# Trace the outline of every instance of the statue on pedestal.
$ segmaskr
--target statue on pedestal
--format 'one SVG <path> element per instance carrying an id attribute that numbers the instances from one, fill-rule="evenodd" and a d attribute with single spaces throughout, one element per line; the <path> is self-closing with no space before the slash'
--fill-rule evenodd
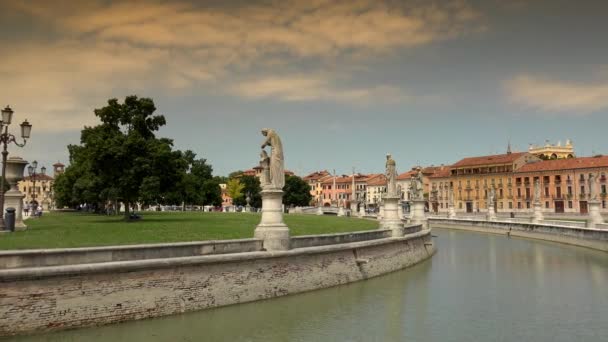
<path id="1" fill-rule="evenodd" d="M 396 182 L 396 163 L 390 154 L 387 154 L 386 159 L 387 159 L 386 164 L 387 191 L 386 197 L 398 197 Z"/>
<path id="2" fill-rule="evenodd" d="M 420 166 L 419 168 L 418 166 L 416 175 L 411 178 L 410 185 L 410 200 L 421 200 L 424 198 L 423 189 L 423 177 L 422 172 Z"/>
<path id="3" fill-rule="evenodd" d="M 277 133 L 272 129 L 265 128 L 261 130 L 262 134 L 266 139 L 260 148 L 264 149 L 267 145 L 271 147 L 271 153 L 269 159 L 269 184 L 267 189 L 276 189 L 280 190 L 285 186 L 284 164 L 283 149 L 281 140 Z"/>
<path id="4" fill-rule="evenodd" d="M 595 174 L 591 173 L 588 178 L 589 188 L 589 200 L 593 200 L 591 201 L 597 200 L 597 195 L 595 178 L 596 178 Z"/>
<path id="5" fill-rule="evenodd" d="M 536 203 L 540 203 L 541 199 L 541 195 L 540 180 L 538 179 L 537 178 L 534 182 L 534 202 Z"/>
<path id="6" fill-rule="evenodd" d="M 495 190 L 493 187 L 488 191 L 487 202 L 487 207 L 489 210 L 489 208 L 494 206 L 495 198 Z"/>

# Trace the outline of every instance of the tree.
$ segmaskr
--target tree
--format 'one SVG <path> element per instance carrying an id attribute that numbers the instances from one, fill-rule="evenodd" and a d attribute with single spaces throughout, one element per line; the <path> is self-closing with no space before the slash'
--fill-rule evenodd
<path id="1" fill-rule="evenodd" d="M 244 175 L 238 178 L 240 182 L 244 185 L 243 192 L 245 195 L 249 194 L 250 198 L 251 198 L 250 205 L 256 208 L 261 208 L 261 185 L 258 177 L 254 176 Z M 232 202 L 236 205 L 240 205 L 243 206 L 247 204 L 246 201 L 246 196 L 245 196 L 240 198 Z"/>
<path id="2" fill-rule="evenodd" d="M 233 202 L 243 197 L 243 190 L 245 186 L 242 184 L 238 178 L 233 178 L 228 181 L 226 187 L 226 191 L 229 197 L 230 196 L 233 200 Z"/>
<path id="3" fill-rule="evenodd" d="M 285 185 L 283 189 L 284 193 L 283 200 L 283 204 L 291 206 L 305 206 L 309 205 L 312 199 L 312 195 L 310 193 L 311 190 L 310 185 L 299 177 L 295 176 L 287 176 L 285 180 Z"/>

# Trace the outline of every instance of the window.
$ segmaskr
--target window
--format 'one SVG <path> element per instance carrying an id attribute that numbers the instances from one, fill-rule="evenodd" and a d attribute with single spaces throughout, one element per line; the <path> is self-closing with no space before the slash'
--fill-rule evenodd
<path id="1" fill-rule="evenodd" d="M 513 208 L 513 204 L 514 203 L 510 202 L 508 204 L 509 209 L 512 209 Z"/>
<path id="2" fill-rule="evenodd" d="M 547 200 L 545 203 L 545 208 L 549 208 L 550 206 L 549 202 Z"/>
<path id="3" fill-rule="evenodd" d="M 568 195 L 572 195 L 572 186 L 568 186 Z"/>
<path id="4" fill-rule="evenodd" d="M 601 185 L 601 192 L 602 194 L 606 194 L 606 185 Z"/>
<path id="5" fill-rule="evenodd" d="M 580 188 L 580 193 L 581 195 L 585 195 L 585 188 L 586 187 L 582 186 Z"/>
<path id="6" fill-rule="evenodd" d="M 521 202 L 518 202 L 518 206 L 517 204 L 518 209 L 521 209 L 522 207 Z"/>
<path id="7" fill-rule="evenodd" d="M 545 197 L 549 197 L 549 189 L 547 186 L 545 189 Z"/>
<path id="8" fill-rule="evenodd" d="M 568 201 L 568 208 L 571 209 L 573 208 L 573 201 Z"/>

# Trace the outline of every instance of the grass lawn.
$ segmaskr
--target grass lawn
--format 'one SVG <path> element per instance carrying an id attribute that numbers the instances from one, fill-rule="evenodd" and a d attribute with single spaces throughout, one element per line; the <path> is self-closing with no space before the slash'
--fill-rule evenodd
<path id="1" fill-rule="evenodd" d="M 122 222 L 122 217 L 70 212 L 59 212 L 55 213 L 45 213 L 41 219 L 29 219 L 25 221 L 28 226 L 26 231 L 0 234 L 0 250 L 17 249 L 74 247 L 174 242 L 247 238 L 253 237 L 253 232 L 260 219 L 260 215 L 251 213 L 224 213 L 178 212 L 174 213 L 144 212 L 141 220 L 130 222 Z M 285 222 L 290 227 L 291 235 L 301 235 L 335 233 L 376 229 L 379 223 L 373 221 L 344 217 L 305 215 L 284 215 Z"/>

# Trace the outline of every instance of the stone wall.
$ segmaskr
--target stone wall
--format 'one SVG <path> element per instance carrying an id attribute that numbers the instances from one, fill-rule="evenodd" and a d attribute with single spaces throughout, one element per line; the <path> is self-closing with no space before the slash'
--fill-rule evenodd
<path id="1" fill-rule="evenodd" d="M 529 238 L 563 243 L 585 247 L 608 252 L 608 230 L 604 229 L 562 226 L 555 224 L 539 224 L 501 221 L 492 221 L 465 219 L 429 218 L 429 227 L 434 228 L 439 228 L 456 229 L 490 233 Z"/>
<path id="2" fill-rule="evenodd" d="M 71 248 L 24 250 L 0 251 L 0 269 L 51 266 L 96 263 L 119 261 L 167 258 L 206 255 L 235 253 L 259 251 L 262 249 L 262 240 L 256 239 L 234 239 L 236 240 L 192 242 L 114 246 L 97 247 Z"/>
<path id="3" fill-rule="evenodd" d="M 10 335 L 98 325 L 173 314 L 270 298 L 334 286 L 369 278 L 408 267 L 430 257 L 436 251 L 428 229 L 400 238 L 382 238 L 365 241 L 301 248 L 278 252 L 251 252 L 108 262 L 0 270 L 0 335 Z"/>

